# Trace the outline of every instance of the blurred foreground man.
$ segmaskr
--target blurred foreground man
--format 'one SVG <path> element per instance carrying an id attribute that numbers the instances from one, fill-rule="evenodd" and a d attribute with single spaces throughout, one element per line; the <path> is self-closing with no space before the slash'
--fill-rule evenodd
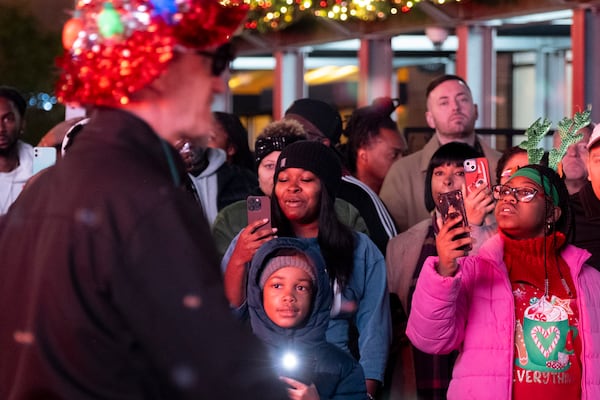
<path id="1" fill-rule="evenodd" d="M 283 398 L 285 393 L 267 365 L 262 365 L 263 349 L 248 330 L 243 329 L 232 317 L 223 292 L 218 262 L 206 222 L 192 195 L 184 190 L 185 167 L 173 144 L 180 139 L 195 140 L 210 130 L 212 96 L 226 87 L 220 75 L 230 62 L 229 52 L 219 51 L 246 14 L 246 7 L 229 3 L 227 9 L 215 0 L 194 0 L 167 2 L 92 0 L 78 3 L 80 7 L 65 27 L 63 38 L 65 53 L 58 63 L 62 71 L 56 92 L 63 103 L 93 106 L 89 121 L 78 135 L 66 157 L 28 187 L 0 223 L 0 399 L 214 399 Z"/>

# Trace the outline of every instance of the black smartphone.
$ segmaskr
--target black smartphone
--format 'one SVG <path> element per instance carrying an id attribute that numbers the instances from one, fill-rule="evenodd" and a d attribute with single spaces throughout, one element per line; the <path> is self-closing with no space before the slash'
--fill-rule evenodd
<path id="1" fill-rule="evenodd" d="M 459 215 L 462 215 L 462 220 L 450 229 L 453 229 L 460 226 L 468 226 L 468 222 L 462 192 L 458 190 L 448 192 L 439 194 L 437 207 L 442 217 L 443 222 L 446 223 L 447 220 L 455 218 Z M 465 245 L 458 248 L 461 250 L 471 251 L 472 247 L 471 245 Z M 454 239 L 458 239 L 468 237 L 470 233 L 464 233 L 466 234 L 457 235 Z"/>
<path id="2" fill-rule="evenodd" d="M 247 212 L 248 224 L 267 218 L 269 221 L 263 226 L 259 229 L 266 228 L 271 229 L 271 202 L 270 197 L 266 196 L 247 196 Z"/>

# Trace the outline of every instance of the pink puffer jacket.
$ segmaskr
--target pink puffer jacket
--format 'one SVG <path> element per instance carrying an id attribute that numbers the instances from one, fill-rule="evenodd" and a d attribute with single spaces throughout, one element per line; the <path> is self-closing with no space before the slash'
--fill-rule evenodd
<path id="1" fill-rule="evenodd" d="M 461 353 L 454 367 L 452 380 L 448 392 L 448 399 L 469 399 L 486 400 L 510 399 L 512 395 L 512 385 L 515 321 L 513 296 L 506 267 L 503 261 L 503 242 L 499 235 L 495 235 L 482 246 L 478 255 L 459 259 L 459 271 L 454 277 L 442 277 L 436 271 L 438 257 L 429 257 L 426 261 L 418 281 L 412 302 L 412 308 L 407 327 L 407 336 L 417 348 L 429 353 L 442 354 L 458 349 Z M 590 256 L 587 251 L 568 245 L 563 251 L 562 256 L 570 267 L 570 271 L 576 287 L 580 318 L 578 330 L 582 341 L 582 400 L 600 400 L 600 273 L 583 262 Z"/>

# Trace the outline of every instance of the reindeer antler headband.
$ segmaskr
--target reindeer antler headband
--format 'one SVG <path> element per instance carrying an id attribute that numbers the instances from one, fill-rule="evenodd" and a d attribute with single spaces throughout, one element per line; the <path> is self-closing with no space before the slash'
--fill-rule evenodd
<path id="1" fill-rule="evenodd" d="M 590 123 L 591 109 L 586 110 L 575 114 L 573 118 L 563 118 L 558 124 L 558 133 L 561 138 L 561 143 L 559 147 L 550 149 L 548 167 L 556 171 L 561 175 L 560 168 L 561 161 L 569 146 L 577 142 L 583 138 L 583 134 L 579 134 L 578 131 Z M 538 118 L 525 132 L 526 140 L 519 144 L 519 147 L 527 151 L 529 164 L 539 164 L 544 154 L 544 148 L 539 146 L 540 142 L 550 129 L 552 123 L 547 119 Z M 558 190 L 546 179 L 542 179 L 541 174 L 532 168 L 524 167 L 515 172 L 512 177 L 519 176 L 523 176 L 527 177 L 543 187 L 545 192 L 552 198 L 554 204 L 558 205 L 559 201 Z"/>

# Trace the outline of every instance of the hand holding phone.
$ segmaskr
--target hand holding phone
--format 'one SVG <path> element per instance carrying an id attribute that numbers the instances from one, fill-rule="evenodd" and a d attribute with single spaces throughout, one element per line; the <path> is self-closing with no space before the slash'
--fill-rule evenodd
<path id="1" fill-rule="evenodd" d="M 467 193 L 470 193 L 476 189 L 486 186 L 491 189 L 491 182 L 489 168 L 489 163 L 485 157 L 480 157 L 476 158 L 466 159 L 463 163 L 465 177 L 465 181 Z"/>
<path id="2" fill-rule="evenodd" d="M 456 190 L 445 193 L 440 193 L 438 198 L 437 207 L 442 217 L 442 220 L 444 224 L 449 220 L 458 217 L 460 214 L 462 217 L 461 221 L 456 225 L 451 227 L 450 230 L 460 226 L 468 227 L 468 221 L 463 198 L 461 190 Z M 463 238 L 468 237 L 470 233 L 463 233 L 465 234 L 456 235 L 452 240 L 457 240 Z M 468 251 L 472 250 L 472 246 L 469 244 L 458 248 L 459 250 Z"/>

